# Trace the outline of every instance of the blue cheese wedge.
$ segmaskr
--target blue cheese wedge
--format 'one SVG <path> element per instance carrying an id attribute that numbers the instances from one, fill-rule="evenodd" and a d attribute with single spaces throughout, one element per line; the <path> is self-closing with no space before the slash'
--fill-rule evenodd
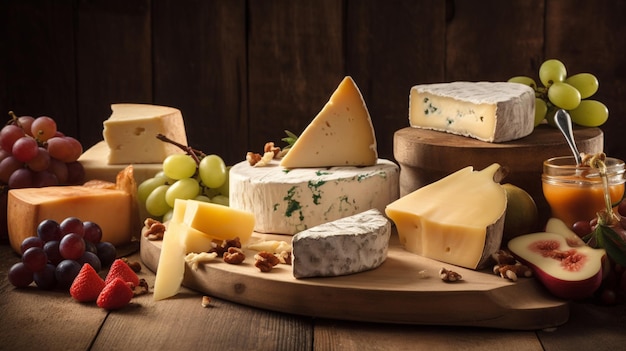
<path id="1" fill-rule="evenodd" d="M 320 277 L 330 277 L 351 274 L 373 269 L 381 265 L 385 260 L 387 256 L 391 227 L 389 220 L 376 209 L 371 209 L 357 214 L 311 228 L 294 235 L 292 242 L 293 266 L 293 274 L 295 278 Z"/>
<path id="2" fill-rule="evenodd" d="M 229 174 L 229 203 L 231 208 L 255 213 L 255 232 L 291 235 L 324 223 L 353 215 L 374 208 L 383 212 L 388 204 L 399 198 L 399 167 L 389 160 L 379 159 L 374 166 L 360 167 L 347 166 L 343 167 L 301 168 L 288 170 L 280 166 L 278 161 L 274 160 L 264 167 L 252 167 L 245 160 L 231 167 Z"/>
<path id="3" fill-rule="evenodd" d="M 411 88 L 409 106 L 409 122 L 412 127 L 441 131 L 473 138 L 488 142 L 505 142 L 521 138 L 531 134 L 534 128 L 535 93 L 533 89 L 523 84 L 506 82 L 453 82 L 447 83 L 417 85 Z"/>

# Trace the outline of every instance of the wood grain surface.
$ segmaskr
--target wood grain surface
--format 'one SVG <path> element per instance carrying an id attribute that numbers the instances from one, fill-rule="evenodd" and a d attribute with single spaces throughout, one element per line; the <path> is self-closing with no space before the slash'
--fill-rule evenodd
<path id="1" fill-rule="evenodd" d="M 187 263 L 183 286 L 214 296 L 250 306 L 298 315 L 345 320 L 391 323 L 486 327 L 525 330 L 533 330 L 561 325 L 568 320 L 569 307 L 567 302 L 553 297 L 534 279 L 521 279 L 515 284 L 488 271 L 475 271 L 445 264 L 410 253 L 402 248 L 395 233 L 391 240 L 387 259 L 379 268 L 361 273 L 336 277 L 295 279 L 290 265 L 278 265 L 270 273 L 261 273 L 254 265 L 254 251 L 246 250 L 246 261 L 240 265 L 231 265 L 219 260 L 200 265 L 196 271 Z M 154 271 L 158 270 L 161 241 L 151 241 L 141 238 L 141 256 L 144 264 Z M 463 281 L 456 283 L 444 283 L 437 275 L 441 267 L 454 270 L 463 275 Z M 255 233 L 252 239 L 290 241 L 291 237 Z"/>

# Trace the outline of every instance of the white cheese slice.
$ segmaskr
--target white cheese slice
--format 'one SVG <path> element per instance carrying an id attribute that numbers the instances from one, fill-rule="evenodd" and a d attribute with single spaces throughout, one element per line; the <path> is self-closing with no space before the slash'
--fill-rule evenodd
<path id="1" fill-rule="evenodd" d="M 344 166 L 370 166 L 375 164 L 378 158 L 376 140 L 372 122 L 367 107 L 359 90 L 351 77 L 347 76 L 342 81 L 323 108 L 302 133 L 281 162 L 281 166 L 288 168 Z"/>
<path id="2" fill-rule="evenodd" d="M 522 84 L 506 82 L 454 82 L 448 83 L 417 85 L 411 88 L 409 106 L 409 118 L 410 126 L 420 128 L 442 131 L 474 138 L 488 142 L 505 142 L 521 138 L 531 134 L 534 129 L 535 94 L 532 88 Z"/>
<path id="3" fill-rule="evenodd" d="M 292 243 L 293 251 L 293 274 L 295 278 L 336 276 L 357 273 L 376 268 L 386 260 L 391 230 L 391 223 L 376 208 L 367 211 L 314 227 L 294 235 Z"/>
<path id="4" fill-rule="evenodd" d="M 170 154 L 185 152 L 174 144 L 163 142 L 155 137 L 159 134 L 163 134 L 170 139 L 183 145 L 187 145 L 186 133 L 182 113 L 177 109 L 170 107 L 142 104 L 112 104 L 112 113 L 108 120 L 104 121 L 103 137 L 109 148 L 108 164 L 160 163 Z"/>
<path id="5" fill-rule="evenodd" d="M 360 167 L 300 168 L 288 170 L 281 167 L 276 160 L 263 167 L 252 167 L 246 161 L 238 163 L 231 168 L 229 175 L 229 202 L 231 208 L 255 213 L 255 232 L 282 234 L 293 234 L 320 224 L 356 214 L 374 208 L 383 211 L 387 205 L 399 197 L 399 167 L 389 160 L 379 159 L 374 166 Z"/>

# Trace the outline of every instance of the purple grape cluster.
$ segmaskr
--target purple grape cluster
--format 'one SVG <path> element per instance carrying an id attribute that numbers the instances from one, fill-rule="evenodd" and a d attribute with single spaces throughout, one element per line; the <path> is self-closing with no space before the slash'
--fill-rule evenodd
<path id="1" fill-rule="evenodd" d="M 20 248 L 22 256 L 22 260 L 11 267 L 8 273 L 9 282 L 16 287 L 28 287 L 33 281 L 39 289 L 50 290 L 55 288 L 68 289 L 79 272 L 84 263 L 88 263 L 98 272 L 104 267 L 110 266 L 116 257 L 116 247 L 109 242 L 102 241 L 102 230 L 98 224 L 90 221 L 83 221 L 75 217 L 69 217 L 60 222 L 49 219 L 43 220 L 38 226 L 36 235 L 24 239 Z"/>

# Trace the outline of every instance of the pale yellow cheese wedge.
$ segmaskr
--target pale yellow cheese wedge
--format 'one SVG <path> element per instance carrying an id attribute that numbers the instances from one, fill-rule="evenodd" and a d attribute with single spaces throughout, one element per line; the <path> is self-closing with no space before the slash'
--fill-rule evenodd
<path id="1" fill-rule="evenodd" d="M 440 261 L 472 269 L 481 268 L 488 260 L 491 254 L 500 248 L 506 208 L 506 193 L 496 178 L 500 173 L 500 165 L 494 164 L 480 171 L 474 171 L 472 167 L 466 167 L 438 181 L 418 189 L 388 205 L 385 212 L 396 225 L 401 242 L 408 251 Z"/>
<path id="2" fill-rule="evenodd" d="M 162 246 L 158 264 L 153 292 L 153 299 L 156 301 L 168 298 L 177 295 L 183 280 L 185 268 L 185 263 L 184 259 L 186 254 L 186 249 L 183 243 L 183 231 L 179 229 L 182 223 L 174 221 L 169 221 L 162 243 Z"/>
<path id="3" fill-rule="evenodd" d="M 341 166 L 371 166 L 376 164 L 378 157 L 376 140 L 372 122 L 367 107 L 359 90 L 351 77 L 348 76 L 344 78 L 321 111 L 305 129 L 280 163 L 281 167 L 290 168 L 322 167 Z"/>
<path id="4" fill-rule="evenodd" d="M 157 134 L 163 134 L 169 138 L 183 145 L 187 145 L 187 138 L 183 118 L 180 110 L 170 107 L 145 104 L 111 104 L 112 114 L 103 124 L 103 137 L 109 149 L 108 164 L 115 164 L 160 163 L 170 154 L 183 153 L 182 149 L 170 143 L 166 143 L 156 138 Z"/>

